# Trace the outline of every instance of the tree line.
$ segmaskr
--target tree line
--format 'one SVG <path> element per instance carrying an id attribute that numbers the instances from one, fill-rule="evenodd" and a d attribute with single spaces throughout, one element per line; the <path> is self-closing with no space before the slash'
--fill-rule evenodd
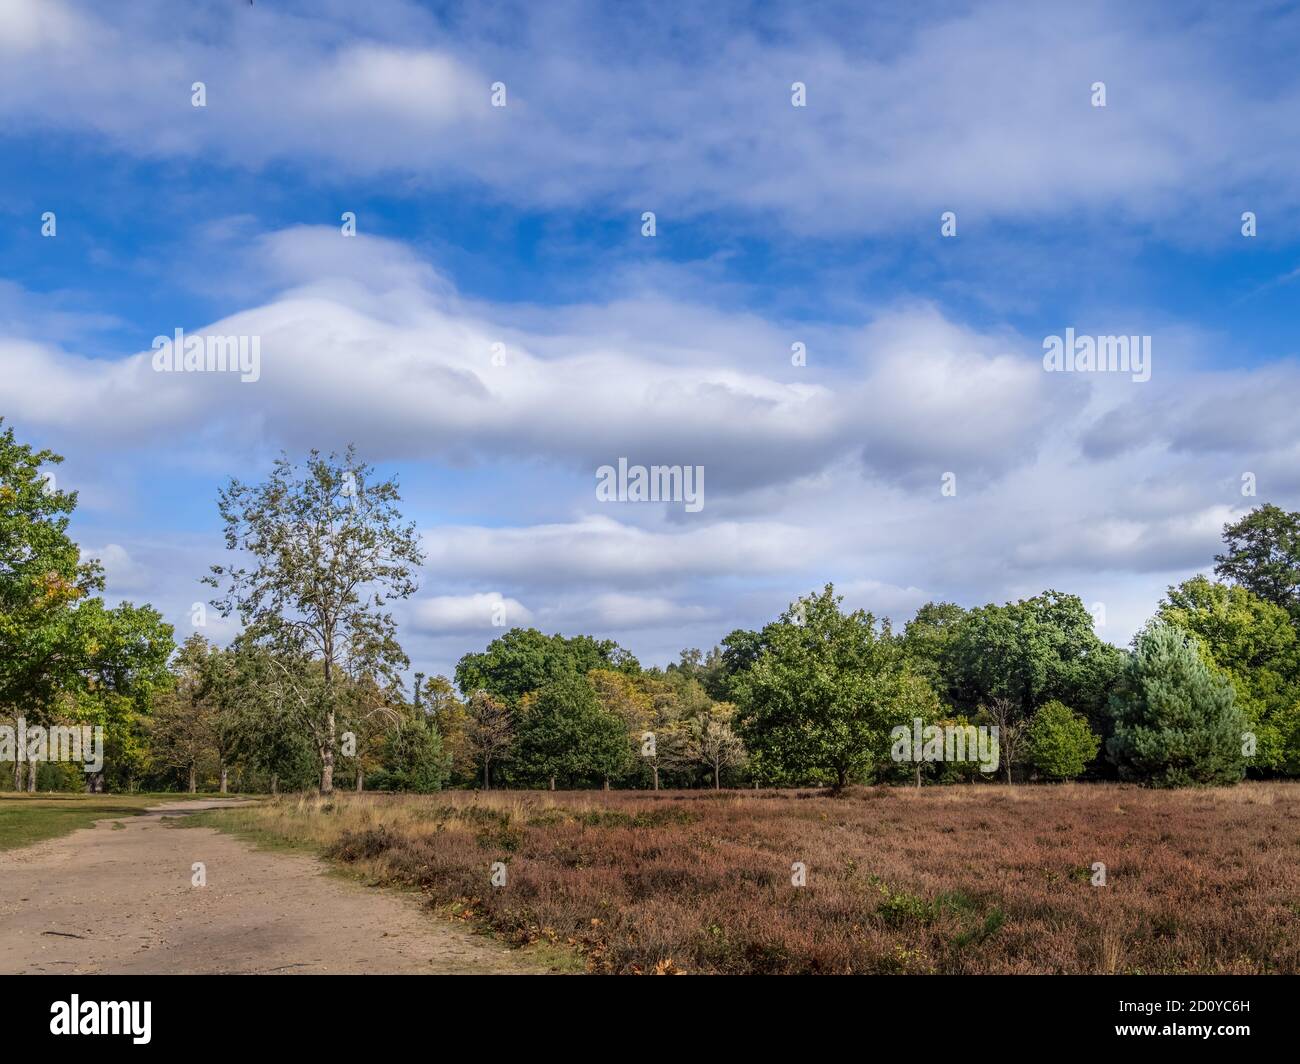
<path id="1" fill-rule="evenodd" d="M 47 471 L 60 457 L 20 443 L 9 428 L 0 433 L 0 722 L 100 724 L 105 730 L 106 768 L 88 782 L 78 766 L 13 762 L 14 788 L 297 790 L 309 787 L 431 791 L 447 786 L 545 788 L 605 787 L 844 786 L 861 782 L 954 783 L 989 778 L 975 760 L 900 759 L 893 745 L 901 727 L 997 728 L 998 774 L 1004 779 L 1118 778 L 1165 786 L 1232 783 L 1243 778 L 1300 775 L 1300 515 L 1266 504 L 1226 527 L 1214 574 L 1174 585 L 1126 651 L 1101 640 L 1081 599 L 1051 589 L 1022 601 L 967 609 L 949 602 L 926 603 L 900 630 L 867 611 L 847 611 L 831 584 L 801 598 L 760 630 L 734 630 L 708 652 L 688 648 L 667 668 L 645 667 L 613 640 L 514 628 L 459 661 L 452 677 L 413 675 L 390 606 L 413 595 L 423 558 L 414 526 L 401 519 L 396 481 L 379 478 L 350 448 L 339 456 L 311 452 L 300 466 L 282 457 L 262 484 L 231 480 L 217 498 L 229 558 L 205 576 L 214 610 L 239 620 L 240 635 L 222 648 L 195 631 L 177 648 L 172 629 L 151 606 L 104 606 L 102 568 L 82 556 L 67 531 L 77 494 L 58 491 Z"/>

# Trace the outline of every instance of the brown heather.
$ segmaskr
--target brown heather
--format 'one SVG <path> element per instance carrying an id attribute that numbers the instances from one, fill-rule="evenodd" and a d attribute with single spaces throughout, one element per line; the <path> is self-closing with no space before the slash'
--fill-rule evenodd
<path id="1" fill-rule="evenodd" d="M 1225 790 L 1157 791 L 1115 784 L 853 789 L 838 799 L 812 792 L 507 792 L 286 798 L 220 815 L 260 834 L 314 845 L 380 883 L 418 888 L 438 910 L 493 928 L 515 944 L 547 941 L 576 948 L 592 972 L 829 973 L 1294 973 L 1300 970 L 1300 783 L 1251 783 Z M 508 863 L 508 885 L 492 888 L 488 869 L 495 860 Z M 807 886 L 791 886 L 792 863 L 807 865 Z M 1106 864 L 1107 886 L 1091 885 L 1093 862 Z"/>

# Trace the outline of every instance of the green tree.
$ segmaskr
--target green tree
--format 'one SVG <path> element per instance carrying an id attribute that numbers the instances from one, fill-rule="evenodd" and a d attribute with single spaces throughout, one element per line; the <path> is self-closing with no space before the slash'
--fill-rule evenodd
<path id="1" fill-rule="evenodd" d="M 226 687 L 223 694 L 234 717 L 232 723 L 236 744 L 235 757 L 248 769 L 264 775 L 265 784 L 272 794 L 278 794 L 282 782 L 297 790 L 319 774 L 317 752 L 301 722 L 296 692 L 310 686 L 310 673 L 305 662 L 272 662 L 270 650 L 241 634 L 226 652 Z M 293 676 L 299 668 L 303 674 Z"/>
<path id="2" fill-rule="evenodd" d="M 913 665 L 909 660 L 906 670 L 899 676 L 897 692 L 886 708 L 884 723 L 890 735 L 898 727 L 906 728 L 909 734 L 914 734 L 914 721 L 920 720 L 922 729 L 929 725 L 943 725 L 943 706 L 929 681 L 922 674 L 911 671 Z M 922 787 L 923 775 L 928 772 L 932 775 L 944 772 L 944 763 L 919 760 L 905 761 L 894 761 L 891 755 L 891 764 L 884 767 L 884 776 L 901 778 L 909 774 L 913 776 L 917 788 Z"/>
<path id="3" fill-rule="evenodd" d="M 509 761 L 515 738 L 515 712 L 503 701 L 480 689 L 471 694 L 465 704 L 464 744 L 466 750 L 476 766 L 482 766 L 482 782 L 484 791 L 491 788 L 493 766 L 503 764 Z"/>
<path id="4" fill-rule="evenodd" d="M 382 767 L 371 779 L 377 789 L 430 793 L 441 790 L 447 780 L 450 769 L 450 758 L 444 752 L 437 724 L 414 705 L 404 708 L 399 723 L 389 735 L 382 758 Z"/>
<path id="5" fill-rule="evenodd" d="M 161 697 L 150 723 L 151 756 L 156 765 L 164 770 L 173 769 L 183 773 L 189 793 L 196 793 L 201 769 L 217 759 L 217 718 L 220 710 L 215 702 L 212 678 L 212 647 L 197 633 L 190 636 L 178 650 L 172 667 L 174 686 Z"/>
<path id="6" fill-rule="evenodd" d="M 1083 711 L 1099 732 L 1109 725 L 1104 708 L 1124 662 L 1123 652 L 1099 639 L 1094 633 L 1092 617 L 1078 597 L 1050 590 L 1032 598 L 999 606 L 990 604 L 970 611 L 957 626 L 943 653 L 943 674 L 948 684 L 947 695 L 959 709 L 970 712 L 984 708 L 1006 732 L 1005 738 L 1009 743 L 1014 729 L 1026 725 L 1038 705 L 1055 698 Z M 1009 770 L 1011 761 L 1004 742 L 1003 759 Z"/>
<path id="7" fill-rule="evenodd" d="M 1300 619 L 1300 513 L 1285 511 L 1273 504 L 1264 504 L 1236 522 L 1225 526 L 1222 536 L 1227 548 L 1224 554 L 1216 555 L 1216 573 L 1245 588 L 1266 601 L 1286 609 L 1293 619 Z"/>
<path id="8" fill-rule="evenodd" d="M 744 744 L 734 730 L 736 707 L 730 703 L 711 702 L 700 711 L 679 721 L 676 726 L 677 741 L 671 746 L 671 756 L 676 763 L 693 768 L 702 767 L 708 771 L 714 790 L 720 789 L 723 771 L 743 765 L 745 760 Z"/>
<path id="9" fill-rule="evenodd" d="M 950 645 L 967 616 L 967 611 L 955 604 L 944 602 L 929 602 L 920 607 L 914 617 L 905 625 L 901 640 L 904 653 L 913 671 L 924 677 L 935 691 L 944 692 L 951 686 L 946 672 Z"/>
<path id="10" fill-rule="evenodd" d="M 1160 787 L 1234 783 L 1242 778 L 1245 762 L 1242 749 L 1246 720 L 1236 703 L 1231 680 L 1210 668 L 1201 657 L 1193 637 L 1174 626 L 1157 620 L 1139 634 L 1110 704 L 1116 726 L 1106 748 L 1123 778 L 1140 780 Z"/>
<path id="11" fill-rule="evenodd" d="M 1037 710 L 1028 727 L 1026 738 L 1026 751 L 1030 762 L 1041 775 L 1053 779 L 1070 779 L 1078 776 L 1097 755 L 1102 740 L 1090 728 L 1085 717 L 1074 712 L 1058 700 L 1051 700 Z"/>
<path id="12" fill-rule="evenodd" d="M 475 763 L 475 753 L 470 747 L 467 734 L 468 719 L 464 701 L 458 697 L 453 683 L 441 674 L 425 680 L 422 688 L 419 707 L 421 713 L 438 734 L 440 748 L 445 759 L 447 774 L 443 784 L 463 785 L 475 783 L 481 776 Z"/>
<path id="13" fill-rule="evenodd" d="M 285 456 L 276 461 L 270 480 L 254 487 L 233 479 L 218 497 L 227 549 L 240 552 L 249 564 L 214 565 L 205 582 L 222 592 L 213 603 L 225 617 L 237 612 L 251 638 L 274 650 L 269 660 L 292 686 L 298 670 L 289 668 L 288 661 L 308 659 L 320 662 L 320 683 L 295 687 L 295 706 L 303 725 L 314 738 L 320 760 L 320 793 L 332 793 L 337 741 L 337 719 L 346 656 L 364 657 L 369 667 L 391 677 L 408 664 L 395 638 L 395 623 L 386 606 L 390 601 L 409 597 L 416 589 L 415 570 L 423 562 L 414 525 L 403 525 L 397 506 L 400 498 L 395 480 L 375 480 L 350 445 L 342 457 L 311 451 L 302 473 Z"/>
<path id="14" fill-rule="evenodd" d="M 875 616 L 860 610 L 845 614 L 841 608 L 842 599 L 829 583 L 822 591 L 795 602 L 765 631 L 765 646 L 753 664 L 737 676 L 736 688 L 741 712 L 739 732 L 758 777 L 774 783 L 830 783 L 836 790 L 866 777 L 878 760 L 888 756 L 887 727 L 891 705 L 897 700 L 903 671 L 901 656 L 886 624 L 878 631 Z"/>
<path id="15" fill-rule="evenodd" d="M 603 710 L 620 721 L 623 727 L 629 752 L 629 781 L 636 783 L 649 781 L 654 789 L 658 790 L 659 770 L 663 762 L 659 746 L 661 727 L 655 713 L 655 701 L 649 689 L 651 678 L 647 673 L 632 675 L 612 669 L 591 669 L 587 678 Z"/>
<path id="16" fill-rule="evenodd" d="M 629 754 L 623 722 L 603 710 L 589 682 L 583 676 L 566 676 L 549 683 L 523 702 L 519 715 L 517 750 L 514 760 L 514 770 L 519 779 L 534 785 L 546 783 L 553 791 L 558 784 L 567 788 L 601 782 L 606 785 L 627 768 Z"/>
<path id="17" fill-rule="evenodd" d="M 1248 761 L 1252 767 L 1300 774 L 1300 633 L 1285 609 L 1241 586 L 1224 585 L 1198 576 L 1170 589 L 1159 610 L 1160 618 L 1195 635 L 1204 658 L 1231 678 L 1249 730 L 1256 736 L 1257 749 Z"/>
<path id="18" fill-rule="evenodd" d="M 566 677 L 584 677 L 593 669 L 614 669 L 627 673 L 636 673 L 641 669 L 637 660 L 612 640 L 600 640 L 584 635 L 568 638 L 558 634 L 548 636 L 535 629 L 514 628 L 492 641 L 483 652 L 467 654 L 458 662 L 455 672 L 456 684 L 466 696 L 482 689 L 513 707 L 527 694 Z"/>
<path id="19" fill-rule="evenodd" d="M 152 607 L 124 603 L 110 610 L 94 593 L 104 590 L 103 569 L 95 559 L 83 561 L 67 529 L 78 495 L 57 489 L 41 467 L 62 463 L 61 455 L 19 444 L 11 427 L 0 432 L 0 717 L 25 717 L 29 723 L 50 726 L 58 714 L 71 711 L 82 723 L 106 723 L 125 708 L 125 698 L 138 713 L 147 710 L 151 690 L 166 682 L 165 665 L 173 649 L 172 630 Z M 28 790 L 35 790 L 37 766 L 29 763 Z M 20 764 L 15 760 L 15 786 Z"/>

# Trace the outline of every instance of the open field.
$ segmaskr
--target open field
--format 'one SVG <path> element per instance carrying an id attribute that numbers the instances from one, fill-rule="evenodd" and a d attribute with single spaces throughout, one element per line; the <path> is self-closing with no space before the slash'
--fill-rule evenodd
<path id="1" fill-rule="evenodd" d="M 29 845 L 46 839 L 58 837 L 91 825 L 98 820 L 142 814 L 150 806 L 163 801 L 180 801 L 212 797 L 207 795 L 167 794 L 44 794 L 0 793 L 0 851 Z"/>
<path id="2" fill-rule="evenodd" d="M 419 888 L 439 911 L 491 926 L 515 943 L 550 942 L 578 949 L 594 972 L 1137 973 L 1294 973 L 1300 970 L 1300 783 L 1253 783 L 1219 790 L 1157 791 L 1115 784 L 857 789 L 840 798 L 797 792 L 503 792 L 402 796 L 283 797 L 251 807 L 198 814 L 201 821 L 265 841 L 310 846 L 368 875 L 373 882 Z M 507 886 L 490 886 L 490 865 L 507 863 Z M 806 887 L 790 882 L 795 861 L 807 865 Z M 1106 886 L 1092 885 L 1095 861 L 1106 865 Z"/>

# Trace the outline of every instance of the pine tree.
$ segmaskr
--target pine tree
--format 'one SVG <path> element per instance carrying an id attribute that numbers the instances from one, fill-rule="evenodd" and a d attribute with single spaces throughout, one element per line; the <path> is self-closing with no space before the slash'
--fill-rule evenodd
<path id="1" fill-rule="evenodd" d="M 1212 670 L 1200 657 L 1193 637 L 1173 625 L 1156 621 L 1139 635 L 1110 705 L 1116 728 L 1107 748 L 1122 777 L 1166 787 L 1236 783 L 1244 774 L 1243 737 L 1245 722 L 1230 680 Z"/>

